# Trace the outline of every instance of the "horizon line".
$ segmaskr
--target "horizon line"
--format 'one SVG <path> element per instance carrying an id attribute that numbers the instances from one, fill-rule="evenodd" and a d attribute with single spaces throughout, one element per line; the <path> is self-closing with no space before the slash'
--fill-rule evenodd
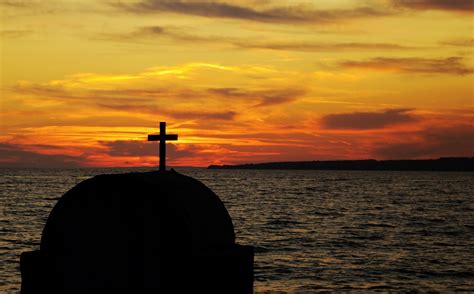
<path id="1" fill-rule="evenodd" d="M 428 158 L 406 159 L 375 159 L 371 158 L 361 159 L 339 159 L 317 160 L 306 160 L 284 161 L 275 161 L 253 162 L 244 163 L 222 164 L 210 164 L 203 166 L 189 166 L 183 165 L 169 166 L 169 169 L 178 168 L 199 168 L 206 169 L 211 166 L 237 166 L 258 164 L 281 163 L 289 163 L 312 162 L 324 162 L 347 161 L 424 161 L 429 160 L 452 159 L 473 159 L 474 155 L 470 156 L 446 156 L 435 158 Z M 4 166 L 0 165 L 0 169 L 99 169 L 116 168 L 127 169 L 125 168 L 134 169 L 148 168 L 153 169 L 159 169 L 159 166 L 10 166 L 6 165 Z"/>

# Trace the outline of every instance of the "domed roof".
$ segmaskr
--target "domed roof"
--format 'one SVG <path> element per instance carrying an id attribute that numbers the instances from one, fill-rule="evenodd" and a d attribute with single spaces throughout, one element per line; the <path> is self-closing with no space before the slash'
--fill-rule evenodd
<path id="1" fill-rule="evenodd" d="M 41 250 L 60 252 L 74 250 L 84 251 L 107 249 L 108 246 L 126 246 L 129 250 L 131 246 L 144 246 L 159 250 L 159 248 L 178 249 L 188 251 L 211 247 L 234 244 L 235 238 L 232 221 L 225 207 L 216 194 L 199 181 L 173 171 L 102 175 L 83 181 L 69 191 L 61 198 L 53 209 L 44 228 L 41 243 Z"/>
<path id="2" fill-rule="evenodd" d="M 159 289 L 172 276 L 186 268 L 186 260 L 195 258 L 208 251 L 235 246 L 235 236 L 231 218 L 220 199 L 202 183 L 192 178 L 171 171 L 166 172 L 131 173 L 127 174 L 102 175 L 83 181 L 66 193 L 58 202 L 51 212 L 43 231 L 40 249 L 46 256 L 54 256 L 54 264 L 52 276 L 65 287 L 58 292 L 71 293 L 85 293 L 91 289 L 116 289 L 142 287 L 149 289 Z"/>

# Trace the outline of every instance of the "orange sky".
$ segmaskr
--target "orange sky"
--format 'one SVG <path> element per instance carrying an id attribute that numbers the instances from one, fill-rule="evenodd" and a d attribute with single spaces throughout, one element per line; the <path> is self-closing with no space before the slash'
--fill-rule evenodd
<path id="1" fill-rule="evenodd" d="M 441 1 L 437 0 L 320 0 L 316 1 L 250 0 L 229 1 L 107 0 L 44 1 L 38 0 L 2 0 L 0 35 L 0 166 L 72 167 L 77 166 L 151 166 L 157 163 L 158 144 L 146 141 L 147 134 L 156 132 L 160 121 L 168 121 L 168 133 L 179 133 L 179 141 L 168 144 L 170 165 L 200 166 L 254 162 L 339 159 L 394 159 L 435 158 L 445 156 L 474 156 L 474 3 L 470 0 Z"/>

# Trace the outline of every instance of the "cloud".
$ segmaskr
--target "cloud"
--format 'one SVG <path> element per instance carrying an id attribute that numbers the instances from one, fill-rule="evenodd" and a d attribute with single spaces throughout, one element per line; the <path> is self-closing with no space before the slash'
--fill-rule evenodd
<path id="1" fill-rule="evenodd" d="M 181 40 L 194 41 L 202 41 L 202 39 L 185 33 L 180 31 L 175 28 L 166 27 L 160 26 L 145 26 L 147 27 L 142 27 L 135 31 L 130 34 L 131 36 L 138 37 L 149 37 L 166 36 Z"/>
<path id="2" fill-rule="evenodd" d="M 107 148 L 107 150 L 105 153 L 111 156 L 139 156 L 137 157 L 146 156 L 157 156 L 157 148 L 156 144 L 153 144 L 149 142 L 139 141 L 119 140 L 117 141 L 98 141 L 101 145 Z"/>
<path id="3" fill-rule="evenodd" d="M 174 111 L 169 113 L 171 116 L 177 119 L 197 119 L 218 120 L 234 120 L 238 112 L 232 111 L 212 112 L 190 111 L 185 112 L 181 111 Z"/>
<path id="4" fill-rule="evenodd" d="M 279 50 L 298 51 L 308 51 L 312 52 L 319 51 L 337 51 L 360 50 L 398 50 L 413 49 L 413 48 L 396 44 L 388 43 L 360 43 L 356 42 L 348 43 L 315 43 L 303 42 L 305 43 L 297 42 L 275 42 L 261 43 L 249 41 L 234 41 L 233 44 L 238 47 L 242 48 L 261 49 Z"/>
<path id="5" fill-rule="evenodd" d="M 1 2 L 0 0 L 0 5 L 8 7 L 27 7 L 31 5 L 36 5 L 40 3 L 40 0 L 2 0 Z"/>
<path id="6" fill-rule="evenodd" d="M 200 36 L 187 33 L 191 28 L 178 27 L 160 26 L 144 26 L 146 27 L 141 27 L 130 32 L 117 34 L 109 33 L 99 35 L 98 39 L 103 40 L 123 42 L 136 42 L 142 40 L 153 40 L 159 38 L 166 38 L 172 40 L 183 42 L 203 42 L 216 43 L 225 42 L 227 38 L 215 36 Z"/>
<path id="7" fill-rule="evenodd" d="M 211 17 L 237 19 L 271 23 L 321 23 L 339 21 L 354 18 L 383 16 L 391 13 L 369 7 L 363 7 L 351 9 L 315 10 L 311 6 L 305 5 L 278 7 L 269 8 L 258 10 L 253 7 L 247 6 L 240 6 L 230 2 L 214 1 L 196 1 L 174 0 L 143 0 L 136 3 L 130 4 L 119 3 L 114 5 L 131 12 L 138 13 L 151 13 L 166 12 L 207 17 Z"/>
<path id="8" fill-rule="evenodd" d="M 474 39 L 455 39 L 457 40 L 452 40 L 448 41 L 440 42 L 440 44 L 445 45 L 455 46 L 462 47 L 474 47 Z"/>
<path id="9" fill-rule="evenodd" d="M 189 105 L 192 100 L 200 104 L 203 99 L 217 101 L 243 102 L 247 104 L 254 102 L 254 106 L 267 106 L 291 102 L 304 95 L 307 91 L 301 86 L 295 87 L 291 85 L 274 88 L 268 84 L 268 80 L 275 79 L 281 79 L 288 74 L 283 71 L 276 71 L 271 68 L 246 66 L 236 67 L 229 67 L 213 64 L 188 64 L 183 66 L 154 68 L 135 75 L 98 75 L 89 73 L 70 76 L 62 80 L 54 80 L 44 83 L 37 83 L 22 81 L 12 88 L 18 94 L 27 94 L 60 101 L 71 101 L 96 103 L 100 106 L 118 109 L 143 110 L 143 107 L 153 107 L 166 110 L 170 103 L 181 103 Z M 246 87 L 211 87 L 215 85 L 226 84 L 239 79 L 250 85 Z M 196 84 L 206 84 L 211 86 L 210 88 L 191 87 L 188 80 L 194 80 Z M 232 117 L 232 112 L 225 111 L 226 115 L 217 115 L 223 117 Z M 181 116 L 186 116 L 186 112 L 192 115 L 192 111 L 184 111 Z M 211 118 L 215 112 L 207 112 Z M 291 83 L 296 83 L 296 79 Z M 181 99 L 186 96 L 186 100 Z"/>
<path id="10" fill-rule="evenodd" d="M 107 148 L 106 154 L 115 157 L 137 157 L 158 156 L 158 146 L 156 143 L 144 141 L 122 140 L 118 140 L 116 141 L 100 141 L 99 143 L 103 146 Z M 193 147 L 190 145 L 177 147 L 175 144 L 167 143 L 167 156 L 174 160 L 192 156 L 199 152 L 199 148 L 195 146 Z"/>
<path id="11" fill-rule="evenodd" d="M 467 66 L 462 63 L 463 59 L 462 57 L 452 57 L 436 59 L 434 58 L 394 58 L 378 57 L 363 61 L 345 61 L 340 63 L 341 66 L 348 68 L 355 68 L 375 70 L 393 71 L 407 73 L 445 74 L 462 75 L 470 74 L 474 72 L 474 69 Z"/>
<path id="12" fill-rule="evenodd" d="M 53 98 L 53 97 L 62 99 L 75 100 L 79 99 L 80 100 L 84 98 L 80 95 L 74 94 L 63 87 L 59 85 L 56 85 L 52 83 L 46 83 L 42 84 L 29 82 L 20 82 L 12 87 L 16 93 L 27 94 L 43 96 L 47 96 Z"/>
<path id="13" fill-rule="evenodd" d="M 73 11 L 77 12 L 78 9 L 82 9 L 84 13 L 88 9 L 84 9 L 84 5 L 75 5 L 73 1 L 58 1 L 36 0 L 0 0 L 0 7 L 6 11 L 2 11 L 2 17 L 13 19 L 19 16 L 25 16 L 30 17 L 37 16 L 43 14 L 52 14 L 62 12 Z"/>
<path id="14" fill-rule="evenodd" d="M 454 125 L 456 126 L 438 127 L 433 127 L 425 129 L 410 135 L 415 138 L 408 142 L 398 143 L 400 142 L 392 143 L 380 142 L 378 147 L 373 152 L 374 155 L 380 158 L 391 159 L 433 158 L 456 156 L 461 156 L 472 157 L 474 153 L 472 146 L 474 146 L 474 125 Z"/>
<path id="15" fill-rule="evenodd" d="M 79 167 L 84 160 L 81 156 L 74 156 L 59 154 L 43 154 L 27 150 L 27 148 L 31 148 L 33 146 L 27 146 L 4 143 L 0 143 L 0 166 L 9 167 L 50 167 L 54 168 L 63 167 Z"/>
<path id="16" fill-rule="evenodd" d="M 231 88 L 212 88 L 208 89 L 208 92 L 215 95 L 228 98 L 234 98 L 254 100 L 258 102 L 256 106 L 265 106 L 274 105 L 292 102 L 306 93 L 306 91 L 302 89 L 275 89 L 253 90 L 247 90 L 243 88 L 237 88 L 233 87 Z"/>
<path id="17" fill-rule="evenodd" d="M 146 26 L 128 33 L 120 34 L 108 34 L 104 35 L 99 39 L 106 40 L 124 42 L 136 42 L 141 40 L 168 39 L 181 42 L 190 42 L 211 43 L 227 45 L 233 47 L 243 49 L 263 49 L 287 51 L 306 51 L 310 52 L 335 51 L 380 50 L 400 50 L 415 49 L 417 48 L 391 43 L 364 43 L 358 42 L 336 43 L 305 42 L 297 41 L 285 41 L 263 42 L 260 40 L 248 38 L 244 39 L 219 36 L 205 36 L 187 33 L 191 28 L 184 28 L 156 26 Z"/>
<path id="18" fill-rule="evenodd" d="M 358 130 L 369 129 L 378 129 L 393 125 L 417 121 L 416 117 L 409 113 L 412 109 L 389 109 L 382 112 L 358 112 L 326 115 L 321 120 L 324 127 L 328 129 L 354 129 Z"/>
<path id="19" fill-rule="evenodd" d="M 412 9 L 433 10 L 444 10 L 460 12 L 474 12 L 474 2 L 471 0 L 390 0 L 394 5 L 400 7 L 404 7 Z"/>
<path id="20" fill-rule="evenodd" d="M 9 125 L 13 128 L 35 126 L 103 126 L 150 126 L 160 120 L 177 121 L 193 125 L 189 129 L 211 128 L 217 130 L 229 129 L 237 125 L 241 126 L 250 118 L 270 116 L 280 106 L 295 102 L 306 95 L 306 85 L 300 84 L 302 74 L 283 70 L 277 71 L 270 67 L 254 66 L 224 66 L 217 64 L 187 64 L 182 66 L 158 67 L 134 74 L 109 75 L 88 73 L 77 74 L 60 79 L 43 82 L 20 81 L 16 86 L 9 88 L 13 102 L 22 105 L 21 109 L 10 111 L 6 117 Z M 232 87 L 237 82 L 240 87 Z"/>
<path id="21" fill-rule="evenodd" d="M 0 33 L 0 37 L 9 38 L 14 39 L 23 37 L 34 33 L 34 31 L 30 30 L 1 30 Z"/>
<path id="22" fill-rule="evenodd" d="M 100 102 L 96 104 L 101 107 L 111 109 L 129 112 L 136 112 L 153 114 L 158 115 L 163 115 L 177 119 L 195 119 L 218 120 L 234 120 L 238 113 L 234 111 L 223 111 L 219 112 L 203 111 L 182 111 L 174 109 L 172 110 L 152 105 L 124 104 L 120 102 L 118 103 L 102 103 Z"/>

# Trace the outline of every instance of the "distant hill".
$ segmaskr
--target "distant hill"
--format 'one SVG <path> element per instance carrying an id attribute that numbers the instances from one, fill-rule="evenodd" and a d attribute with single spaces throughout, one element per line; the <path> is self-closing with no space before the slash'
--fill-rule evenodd
<path id="1" fill-rule="evenodd" d="M 376 160 L 372 159 L 366 160 L 346 160 L 324 161 L 309 161 L 287 162 L 277 162 L 234 165 L 210 165 L 208 169 L 251 169 L 274 170 L 382 170 L 405 171 L 474 171 L 474 157 L 451 157 L 447 158 L 432 159 L 420 160 Z"/>

